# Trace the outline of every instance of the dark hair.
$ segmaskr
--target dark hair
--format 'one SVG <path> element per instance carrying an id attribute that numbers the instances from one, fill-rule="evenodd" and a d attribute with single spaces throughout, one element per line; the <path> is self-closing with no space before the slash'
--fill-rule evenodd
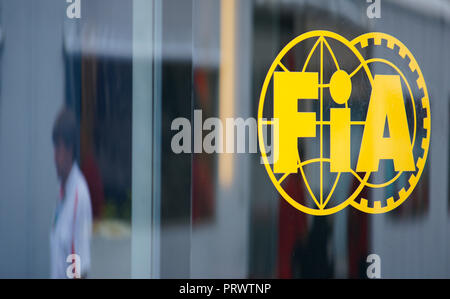
<path id="1" fill-rule="evenodd" d="M 54 124 L 52 134 L 52 140 L 54 145 L 58 145 L 61 141 L 68 148 L 66 149 L 71 149 L 73 153 L 75 159 L 76 148 L 77 132 L 75 116 L 72 111 L 64 107 L 59 113 Z"/>

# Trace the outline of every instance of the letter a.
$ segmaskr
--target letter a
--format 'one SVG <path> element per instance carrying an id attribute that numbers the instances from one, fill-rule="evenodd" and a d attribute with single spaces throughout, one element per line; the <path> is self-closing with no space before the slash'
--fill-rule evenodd
<path id="1" fill-rule="evenodd" d="M 380 0 L 373 0 L 373 3 L 372 2 L 372 0 L 367 0 L 367 3 L 371 3 L 367 8 L 366 14 L 367 12 L 367 17 L 371 19 L 376 18 L 381 18 L 381 4 Z"/>
<path id="2" fill-rule="evenodd" d="M 380 257 L 376 254 L 371 254 L 367 257 L 366 261 L 367 263 L 371 263 L 368 267 L 366 273 L 368 278 L 371 279 L 377 278 L 381 278 L 381 261 Z"/>
<path id="3" fill-rule="evenodd" d="M 67 8 L 67 9 L 66 13 L 68 18 L 72 19 L 77 18 L 77 19 L 81 18 L 81 0 L 66 0 L 67 3 L 71 3 Z"/>
<path id="4" fill-rule="evenodd" d="M 71 254 L 66 258 L 66 262 L 71 264 L 67 267 L 66 272 L 66 274 L 67 278 L 71 279 L 76 278 L 78 279 L 81 278 L 81 268 L 80 270 L 81 265 L 80 256 L 76 254 Z"/>
<path id="5" fill-rule="evenodd" d="M 395 171 L 415 171 L 415 168 L 411 142 L 402 91 L 400 77 L 397 75 L 376 75 L 375 77 L 364 130 L 359 158 L 357 166 L 357 172 L 371 172 L 378 171 L 379 163 L 380 159 L 393 159 Z M 388 121 L 389 137 L 384 137 L 385 120 Z"/>

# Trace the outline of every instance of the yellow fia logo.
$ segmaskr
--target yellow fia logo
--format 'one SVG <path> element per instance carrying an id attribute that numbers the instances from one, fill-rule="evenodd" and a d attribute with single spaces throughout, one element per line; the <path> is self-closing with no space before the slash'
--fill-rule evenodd
<path id="1" fill-rule="evenodd" d="M 383 213 L 398 207 L 413 191 L 423 171 L 428 152 L 430 136 L 430 108 L 428 94 L 422 73 L 414 57 L 405 45 L 392 36 L 382 33 L 367 33 L 350 41 L 335 33 L 327 31 L 311 31 L 294 39 L 279 53 L 268 72 L 261 93 L 258 111 L 258 134 L 260 148 L 266 169 L 271 180 L 284 199 L 299 210 L 312 215 L 326 215 L 334 213 L 349 205 L 368 213 Z M 307 192 L 309 201 L 301 202 L 288 192 L 284 182 L 289 175 L 297 176 Z M 265 126 L 271 126 L 273 130 L 273 160 L 269 161 L 265 146 L 268 142 L 262 133 Z M 377 199 L 365 198 L 360 194 L 367 194 L 373 191 Z M 357 182 L 356 187 L 349 188 L 353 181 Z"/>

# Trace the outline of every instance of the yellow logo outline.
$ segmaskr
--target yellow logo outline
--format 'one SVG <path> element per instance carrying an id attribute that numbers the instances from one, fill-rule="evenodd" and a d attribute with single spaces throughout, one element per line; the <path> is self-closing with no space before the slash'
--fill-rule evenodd
<path id="1" fill-rule="evenodd" d="M 278 191 L 287 202 L 300 211 L 313 215 L 327 215 L 335 213 L 350 205 L 364 212 L 375 214 L 384 213 L 394 209 L 404 202 L 412 192 L 417 184 L 423 171 L 428 154 L 430 139 L 431 124 L 430 107 L 428 93 L 423 75 L 414 57 L 404 44 L 388 34 L 376 32 L 364 34 L 350 41 L 331 31 L 318 30 L 305 33 L 295 38 L 282 49 L 273 62 L 266 76 L 260 96 L 258 111 L 258 137 L 261 154 L 270 179 Z M 416 82 L 419 90 L 423 90 L 422 108 L 426 110 L 426 115 L 423 119 L 423 126 L 426 131 L 425 137 L 423 137 L 421 146 L 424 152 L 422 157 L 418 157 L 414 162 L 418 170 L 416 175 L 412 174 L 408 179 L 409 189 L 401 188 L 398 192 L 398 199 L 394 201 L 394 197 L 386 198 L 386 205 L 382 206 L 380 201 L 375 201 L 372 208 L 368 204 L 367 199 L 358 196 L 365 186 L 372 188 L 382 188 L 388 186 L 398 179 L 403 172 L 399 171 L 395 177 L 382 184 L 373 184 L 368 182 L 371 172 L 366 172 L 362 178 L 353 169 L 348 170 L 359 180 L 360 184 L 356 190 L 343 202 L 331 208 L 325 208 L 335 189 L 341 173 L 339 171 L 331 190 L 325 199 L 323 195 L 323 181 L 322 164 L 331 160 L 323 157 L 322 133 L 323 125 L 323 88 L 327 85 L 323 81 L 323 48 L 327 47 L 338 69 L 337 61 L 325 37 L 334 39 L 348 47 L 357 58 L 360 64 L 352 73 L 350 78 L 363 67 L 373 89 L 374 83 L 374 78 L 368 64 L 379 62 L 387 64 L 395 69 L 406 85 L 413 104 L 414 124 L 412 147 L 414 148 L 417 128 L 417 115 L 410 85 L 399 68 L 389 61 L 379 58 L 365 59 L 355 47 L 359 44 L 363 49 L 367 46 L 369 40 L 373 40 L 375 46 L 380 46 L 383 40 L 391 51 L 397 46 L 399 56 L 404 59 L 409 58 L 409 67 L 412 72 L 417 72 L 418 78 Z M 284 174 L 281 178 L 277 179 L 267 157 L 263 134 L 263 126 L 279 124 L 274 121 L 264 121 L 263 112 L 268 86 L 275 75 L 275 70 L 280 67 L 285 72 L 290 72 L 281 62 L 282 58 L 296 45 L 312 37 L 318 37 L 316 43 L 309 53 L 302 70 L 303 73 L 316 47 L 321 46 L 320 82 L 317 82 L 321 93 L 320 98 L 321 112 L 320 110 L 321 149 L 320 158 L 307 160 L 302 162 L 297 150 L 297 166 L 301 174 L 307 190 L 313 199 L 318 209 L 311 208 L 296 202 L 280 185 L 289 173 Z M 320 198 L 317 200 L 309 185 L 302 167 L 313 162 L 320 162 Z M 345 98 L 349 95 L 343 94 L 338 89 L 335 94 L 345 99 L 339 104 L 344 104 L 348 108 Z M 337 78 L 337 82 L 345 82 L 345 79 Z"/>

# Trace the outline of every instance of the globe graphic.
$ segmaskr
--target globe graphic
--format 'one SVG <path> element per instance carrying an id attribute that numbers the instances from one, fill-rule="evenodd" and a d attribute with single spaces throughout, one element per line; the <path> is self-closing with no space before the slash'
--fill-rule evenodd
<path id="1" fill-rule="evenodd" d="M 372 173 L 356 173 L 353 166 L 350 173 L 330 172 L 329 142 L 330 120 L 330 108 L 352 108 L 351 127 L 359 127 L 356 134 L 352 133 L 352 138 L 362 134 L 364 128 L 365 116 L 374 79 L 372 72 L 368 65 L 376 62 L 388 65 L 398 73 L 407 87 L 412 102 L 414 123 L 409 125 L 412 129 L 412 144 L 415 145 L 417 124 L 414 98 L 407 80 L 401 71 L 393 64 L 386 60 L 380 59 L 365 59 L 356 47 L 354 41 L 349 41 L 340 35 L 329 31 L 311 31 L 297 37 L 284 47 L 273 62 L 266 76 L 261 93 L 258 111 L 258 134 L 261 153 L 267 172 L 272 182 L 283 198 L 300 211 L 313 215 L 329 215 L 341 210 L 350 204 L 356 207 L 367 205 L 367 199 L 360 198 L 361 202 L 354 201 L 365 187 L 378 188 L 385 187 L 396 181 L 403 174 L 399 172 L 381 182 L 372 183 L 369 179 Z M 316 72 L 319 77 L 319 96 L 317 100 L 309 101 L 307 108 L 303 107 L 307 112 L 316 112 L 316 138 L 301 138 L 297 159 L 298 173 L 274 173 L 273 162 L 269 160 L 263 131 L 269 127 L 275 130 L 276 123 L 273 118 L 273 98 L 272 93 L 274 72 L 293 72 Z M 283 184 L 289 176 L 297 176 L 301 181 L 308 196 L 307 202 L 301 202 L 287 192 Z M 342 179 L 347 176 L 354 177 L 343 187 L 348 189 L 339 190 Z M 383 210 L 369 207 L 367 212 L 375 212 Z M 420 168 L 413 178 L 419 178 L 422 171 Z M 336 196 L 336 193 L 345 193 L 345 196 Z M 389 203 L 393 207 L 392 198 L 388 198 Z M 427 147 L 423 158 L 426 159 Z M 344 54 L 346 58 L 338 57 Z M 405 192 L 411 192 L 413 187 Z M 427 98 L 426 87 L 424 91 Z"/>

